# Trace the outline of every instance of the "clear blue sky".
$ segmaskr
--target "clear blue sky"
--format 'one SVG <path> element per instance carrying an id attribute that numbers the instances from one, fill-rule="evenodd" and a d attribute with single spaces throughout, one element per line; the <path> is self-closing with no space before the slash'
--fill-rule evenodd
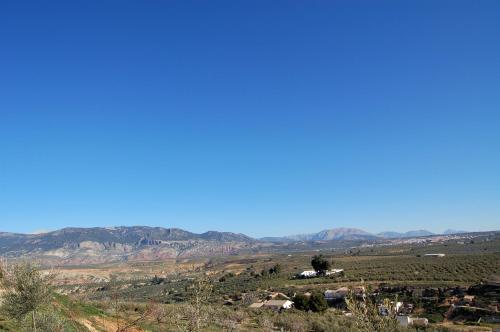
<path id="1" fill-rule="evenodd" d="M 26 232 L 74 226 L 146 225 L 183 228 L 191 231 L 222 230 L 241 232 L 254 236 L 293 234 L 343 226 L 361 228 L 370 231 L 424 229 L 439 231 L 449 228 L 472 230 L 500 229 L 500 1 L 233 1 L 86 1 L 1 1 L 0 10 L 0 231 Z"/>

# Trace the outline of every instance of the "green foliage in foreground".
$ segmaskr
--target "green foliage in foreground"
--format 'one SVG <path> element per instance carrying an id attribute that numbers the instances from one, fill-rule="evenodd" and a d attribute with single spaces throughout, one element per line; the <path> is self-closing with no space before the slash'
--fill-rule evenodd
<path id="1" fill-rule="evenodd" d="M 20 263 L 13 265 L 9 270 L 1 266 L 0 281 L 1 287 L 3 291 L 0 310 L 0 331 L 31 331 L 40 332 L 85 331 L 86 329 L 71 317 L 84 317 L 88 315 L 96 315 L 102 312 L 90 305 L 71 301 L 68 297 L 56 294 L 53 290 L 51 282 L 55 275 L 41 272 L 37 266 L 30 263 Z"/>
<path id="2" fill-rule="evenodd" d="M 43 311 L 44 307 L 48 304 L 51 298 L 52 292 L 50 285 L 51 275 L 43 275 L 37 267 L 29 263 L 22 263 L 13 266 L 10 270 L 2 269 L 1 277 L 0 281 L 5 293 L 2 296 L 2 305 L 1 310 L 7 317 L 25 325 L 29 320 L 32 330 L 37 331 L 37 319 L 44 326 L 50 326 L 53 331 L 55 319 L 49 318 L 48 313 Z"/>

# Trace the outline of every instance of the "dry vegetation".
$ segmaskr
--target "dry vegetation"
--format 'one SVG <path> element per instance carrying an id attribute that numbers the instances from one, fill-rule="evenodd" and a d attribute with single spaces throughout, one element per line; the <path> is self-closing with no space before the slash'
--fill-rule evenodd
<path id="1" fill-rule="evenodd" d="M 488 242 L 426 246 L 376 247 L 340 251 L 327 249 L 321 252 L 334 268 L 344 268 L 346 273 L 338 276 L 307 279 L 295 278 L 298 272 L 311 268 L 311 259 L 317 252 L 253 254 L 215 258 L 172 260 L 165 261 L 80 267 L 67 267 L 56 270 L 56 279 L 50 278 L 28 264 L 34 274 L 21 273 L 22 269 L 2 270 L 3 304 L 0 316 L 0 331 L 34 330 L 41 331 L 111 331 L 115 332 L 136 331 L 275 331 L 404 331 L 395 322 L 394 317 L 379 317 L 373 299 L 351 299 L 344 308 L 326 307 L 306 312 L 294 308 L 285 312 L 247 308 L 250 303 L 264 299 L 270 291 L 280 291 L 290 296 L 308 291 L 317 294 L 327 289 L 363 284 L 367 287 L 376 287 L 380 284 L 410 287 L 424 287 L 471 286 L 500 271 L 500 240 Z M 446 309 L 420 301 L 415 311 L 429 318 L 433 324 L 425 330 L 431 331 L 452 330 L 459 328 L 476 330 L 491 329 L 492 325 L 470 326 L 446 318 Z M 13 282 L 15 274 L 25 281 L 30 275 L 38 282 L 30 302 L 35 305 L 22 310 L 8 303 L 23 302 L 11 294 L 19 294 L 23 288 Z M 421 256 L 428 251 L 448 253 L 444 258 L 430 258 Z M 346 309 L 353 313 L 353 317 L 346 317 L 341 312 Z"/>

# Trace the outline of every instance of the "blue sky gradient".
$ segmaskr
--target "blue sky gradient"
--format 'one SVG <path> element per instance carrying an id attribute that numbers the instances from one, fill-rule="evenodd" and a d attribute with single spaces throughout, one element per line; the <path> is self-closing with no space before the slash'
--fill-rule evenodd
<path id="1" fill-rule="evenodd" d="M 146 225 L 183 228 L 192 231 L 221 230 L 242 232 L 252 236 L 283 235 L 339 227 L 356 227 L 371 231 L 425 229 L 438 232 L 448 228 L 471 230 L 500 229 L 500 1 L 358 1 L 5 1 L 0 4 L 0 231 L 27 232 L 73 226 Z"/>

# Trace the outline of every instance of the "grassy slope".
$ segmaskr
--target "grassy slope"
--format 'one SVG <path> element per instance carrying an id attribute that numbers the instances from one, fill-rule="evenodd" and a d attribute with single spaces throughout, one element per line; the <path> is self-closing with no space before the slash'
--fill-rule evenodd
<path id="1" fill-rule="evenodd" d="M 105 313 L 93 306 L 85 303 L 72 301 L 67 296 L 56 294 L 46 310 L 58 316 L 64 321 L 64 331 L 70 332 L 91 331 L 105 331 L 102 325 L 98 323 L 96 318 L 102 321 L 108 319 L 109 319 Z M 17 322 L 9 320 L 0 314 L 0 331 L 19 331 L 21 330 Z"/>

